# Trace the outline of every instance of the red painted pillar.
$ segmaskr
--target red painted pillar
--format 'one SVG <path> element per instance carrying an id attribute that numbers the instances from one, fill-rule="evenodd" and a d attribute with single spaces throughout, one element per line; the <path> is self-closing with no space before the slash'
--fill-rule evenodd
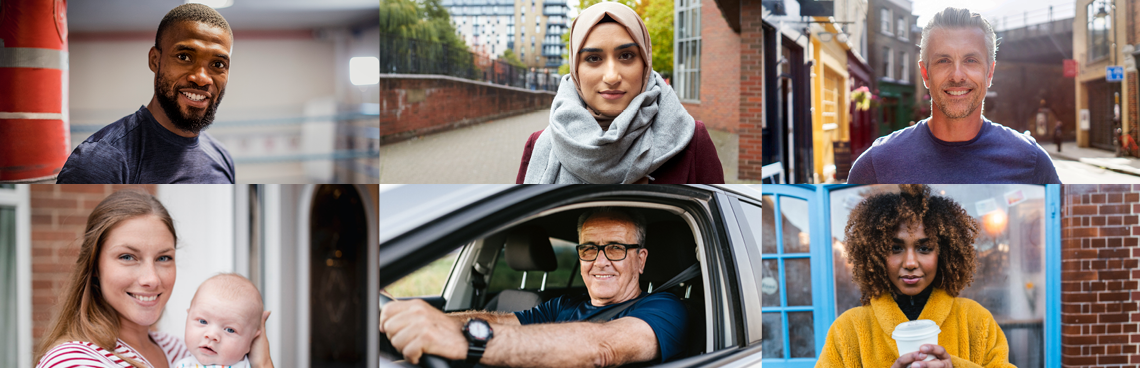
<path id="1" fill-rule="evenodd" d="M 66 0 L 2 0 L 0 4 L 0 181 L 23 181 L 52 180 L 59 172 L 71 151 L 68 106 L 68 53 L 66 11 Z"/>

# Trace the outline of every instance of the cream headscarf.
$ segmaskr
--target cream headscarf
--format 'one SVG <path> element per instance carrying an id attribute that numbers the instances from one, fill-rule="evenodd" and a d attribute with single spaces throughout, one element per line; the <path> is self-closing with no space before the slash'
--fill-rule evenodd
<path id="1" fill-rule="evenodd" d="M 637 14 L 627 6 L 617 3 L 599 3 L 585 10 L 574 22 L 571 32 L 571 73 L 563 77 L 551 106 L 550 124 L 535 141 L 523 183 L 635 183 L 656 180 L 649 175 L 685 149 L 694 135 L 695 122 L 684 108 L 676 94 L 658 73 L 651 71 L 650 41 L 645 25 Z M 623 26 L 640 48 L 645 66 L 643 80 L 638 93 L 617 116 L 603 116 L 585 103 L 577 70 L 577 55 L 590 31 L 607 15 Z"/>
<path id="2" fill-rule="evenodd" d="M 577 68 L 578 60 L 577 52 L 583 48 L 585 40 L 596 25 L 607 15 L 625 28 L 633 40 L 640 47 L 641 55 L 645 65 L 641 87 L 637 94 L 644 92 L 652 73 L 651 44 L 646 25 L 634 10 L 623 4 L 615 2 L 601 2 L 586 9 L 572 22 L 570 41 L 570 73 L 579 96 L 585 101 Z M 604 115 L 587 105 L 590 112 L 598 119 L 612 119 L 616 116 Z"/>

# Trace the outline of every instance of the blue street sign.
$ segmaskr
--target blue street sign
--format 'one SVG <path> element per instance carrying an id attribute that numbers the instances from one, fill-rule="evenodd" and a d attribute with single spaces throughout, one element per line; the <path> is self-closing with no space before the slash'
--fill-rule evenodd
<path id="1" fill-rule="evenodd" d="M 1123 80 L 1124 70 L 1123 66 L 1106 66 L 1106 82 L 1120 82 Z"/>

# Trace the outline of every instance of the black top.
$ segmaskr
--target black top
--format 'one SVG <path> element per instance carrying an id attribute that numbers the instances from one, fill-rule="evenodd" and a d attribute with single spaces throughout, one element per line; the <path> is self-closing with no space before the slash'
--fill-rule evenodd
<path id="1" fill-rule="evenodd" d="M 918 319 L 934 288 L 932 284 L 915 296 L 911 296 L 903 294 L 898 294 L 895 296 L 895 300 L 899 307 L 909 320 L 913 321 Z"/>
<path id="2" fill-rule="evenodd" d="M 235 180 L 234 163 L 226 149 L 206 132 L 201 132 L 198 137 L 189 138 L 180 136 L 162 127 L 145 107 L 103 128 L 89 137 L 74 149 L 58 176 L 57 183 L 123 184 L 146 183 L 210 183 L 233 184 Z"/>

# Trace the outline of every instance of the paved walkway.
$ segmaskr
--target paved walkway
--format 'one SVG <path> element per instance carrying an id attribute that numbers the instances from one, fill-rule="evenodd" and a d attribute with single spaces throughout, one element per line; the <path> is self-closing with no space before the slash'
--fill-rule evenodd
<path id="1" fill-rule="evenodd" d="M 531 133 L 547 127 L 550 110 L 544 109 L 503 119 L 495 120 L 450 131 L 425 136 L 380 147 L 379 183 L 399 183 L 414 184 L 437 183 L 461 184 L 474 183 L 514 183 L 519 167 L 525 143 Z M 726 182 L 736 183 L 738 155 L 738 135 L 726 132 L 709 131 L 725 171 Z"/>
<path id="2" fill-rule="evenodd" d="M 1059 153 L 1055 144 L 1043 142 L 1042 146 L 1055 160 L 1058 159 L 1076 161 L 1126 174 L 1140 176 L 1140 159 L 1125 157 L 1116 157 L 1114 152 L 1090 147 L 1078 147 L 1076 142 L 1063 142 Z"/>

